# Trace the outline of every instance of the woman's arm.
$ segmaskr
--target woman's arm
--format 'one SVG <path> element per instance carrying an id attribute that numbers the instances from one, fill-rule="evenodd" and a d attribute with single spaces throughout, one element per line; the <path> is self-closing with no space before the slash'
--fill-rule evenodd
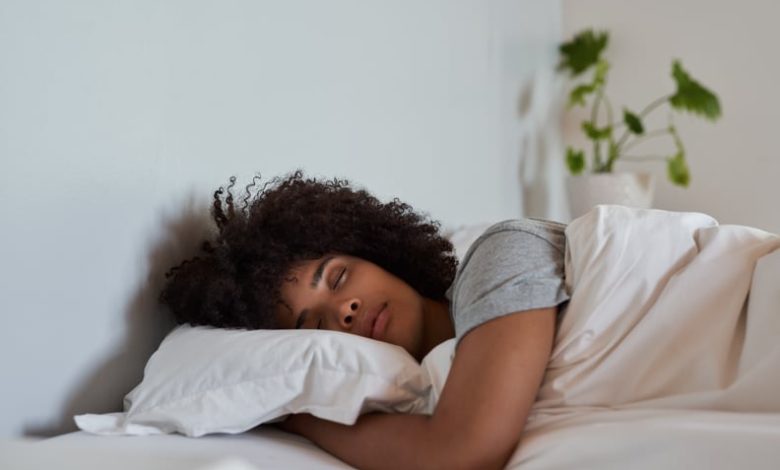
<path id="1" fill-rule="evenodd" d="M 552 348 L 557 307 L 526 311 L 494 319 L 474 329 L 462 339 L 436 409 L 433 416 L 393 414 L 372 414 L 362 416 L 353 427 L 318 419 L 310 415 L 297 415 L 290 417 L 283 427 L 307 437 L 321 447 L 350 464 L 362 469 L 375 468 L 478 468 L 483 469 L 504 467 L 518 443 L 529 411 L 536 397 Z"/>

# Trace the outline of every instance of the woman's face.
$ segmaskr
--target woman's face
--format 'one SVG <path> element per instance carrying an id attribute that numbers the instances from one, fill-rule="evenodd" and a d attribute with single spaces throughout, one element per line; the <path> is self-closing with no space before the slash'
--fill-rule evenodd
<path id="1" fill-rule="evenodd" d="M 405 282 L 371 262 L 355 257 L 335 254 L 297 264 L 286 277 L 281 289 L 282 303 L 276 315 L 282 328 L 298 328 L 331 330 L 351 333 L 401 346 L 416 358 L 421 349 L 423 326 L 424 298 Z"/>

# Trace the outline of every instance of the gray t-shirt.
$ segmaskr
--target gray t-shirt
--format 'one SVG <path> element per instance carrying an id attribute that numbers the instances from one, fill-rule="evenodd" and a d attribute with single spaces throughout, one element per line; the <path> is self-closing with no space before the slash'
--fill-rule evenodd
<path id="1" fill-rule="evenodd" d="M 460 264 L 452 285 L 445 294 L 450 303 L 450 314 L 454 324 L 457 344 L 472 329 L 492 319 L 520 311 L 557 306 L 569 299 L 564 280 L 565 224 L 535 219 L 520 219 L 500 222 L 490 227 L 471 245 Z"/>

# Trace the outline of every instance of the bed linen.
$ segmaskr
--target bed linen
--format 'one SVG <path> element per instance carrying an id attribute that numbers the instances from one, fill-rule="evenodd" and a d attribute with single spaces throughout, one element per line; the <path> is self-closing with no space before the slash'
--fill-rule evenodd
<path id="1" fill-rule="evenodd" d="M 780 415 L 774 414 L 645 409 L 641 410 L 571 410 L 559 419 L 525 433 L 522 442 L 508 464 L 507 469 L 697 469 L 776 469 L 780 460 Z M 174 434 L 165 435 L 122 437 L 95 436 L 84 432 L 76 432 L 11 450 L 0 446 L 0 468 L 19 470 L 42 470 L 53 468 L 60 470 L 136 470 L 245 470 L 268 469 L 348 469 L 352 468 L 301 437 L 268 428 L 262 428 L 237 435 L 212 435 L 194 438 Z"/>
<path id="2" fill-rule="evenodd" d="M 567 226 L 566 278 L 573 295 L 560 322 L 548 369 L 521 442 L 508 467 L 512 468 L 780 468 L 780 237 L 751 227 L 722 225 L 703 214 L 630 209 L 617 206 L 601 206 Z"/>
<path id="3" fill-rule="evenodd" d="M 700 469 L 715 470 L 738 469 L 767 470 L 780 468 L 780 415 L 768 413 L 747 413 L 652 409 L 602 410 L 570 410 L 557 421 L 535 427 L 524 434 L 521 444 L 507 465 L 507 469 L 583 469 L 614 470 Z"/>
<path id="4" fill-rule="evenodd" d="M 567 407 L 583 407 L 693 409 L 756 412 L 780 412 L 780 301 L 779 236 L 745 226 L 719 226 L 715 220 L 703 214 L 630 209 L 618 206 L 601 206 L 567 226 L 567 282 L 573 294 L 558 329 L 555 345 L 535 408 L 540 412 Z"/>
<path id="5" fill-rule="evenodd" d="M 556 469 L 579 468 L 605 469 L 712 468 L 780 469 L 780 237 L 754 228 L 720 224 L 705 214 L 632 209 L 618 206 L 599 206 L 567 227 L 566 277 L 572 297 L 559 322 L 552 354 L 537 400 L 532 409 L 520 444 L 507 467 Z M 446 377 L 448 364 L 439 361 L 439 375 Z M 434 384 L 434 395 L 438 396 L 443 380 Z"/>
<path id="6" fill-rule="evenodd" d="M 706 215 L 600 206 L 567 227 L 567 283 L 573 294 L 559 323 L 550 363 L 520 443 L 507 468 L 585 469 L 648 469 L 731 468 L 774 469 L 780 467 L 780 275 L 780 236 L 747 227 L 722 225 Z M 238 462 L 258 468 L 351 468 L 303 439 L 267 428 L 232 436 L 217 435 L 194 439 L 176 435 L 122 438 L 99 437 L 76 433 L 39 444 L 45 446 L 58 442 L 105 450 L 118 456 L 143 451 L 168 458 L 201 457 L 211 466 L 216 458 L 239 458 Z M 436 348 L 437 360 L 430 363 L 433 388 L 431 407 L 441 392 L 453 355 L 453 340 Z"/>
<path id="7" fill-rule="evenodd" d="M 0 446 L 0 468 L 18 470 L 107 470 L 244 470 L 267 469 L 331 469 L 340 470 L 353 468 L 322 450 L 302 437 L 283 432 L 270 427 L 262 427 L 242 434 L 232 435 L 222 434 L 193 438 L 175 434 L 143 436 L 98 436 L 80 431 L 25 445 Z"/>

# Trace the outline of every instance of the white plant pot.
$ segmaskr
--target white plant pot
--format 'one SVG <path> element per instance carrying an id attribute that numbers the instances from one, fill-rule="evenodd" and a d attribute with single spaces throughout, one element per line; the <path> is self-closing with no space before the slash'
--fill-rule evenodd
<path id="1" fill-rule="evenodd" d="M 614 204 L 640 208 L 648 208 L 652 206 L 654 191 L 654 182 L 653 175 L 648 173 L 599 173 L 568 177 L 567 184 L 572 219 L 583 215 L 596 205 L 601 204 Z"/>

